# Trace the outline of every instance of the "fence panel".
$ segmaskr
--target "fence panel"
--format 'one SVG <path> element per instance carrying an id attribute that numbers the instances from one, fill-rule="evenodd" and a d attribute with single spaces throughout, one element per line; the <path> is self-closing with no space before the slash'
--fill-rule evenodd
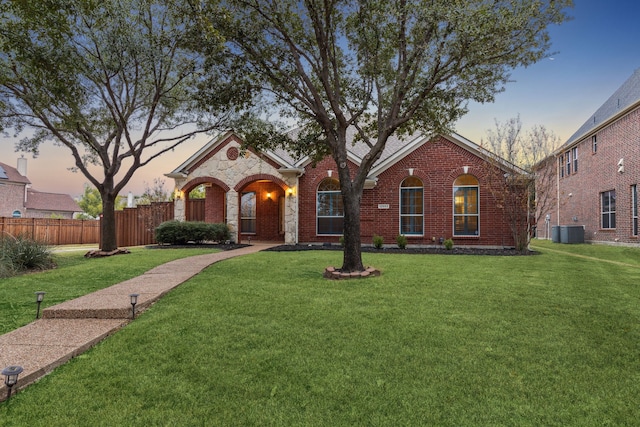
<path id="1" fill-rule="evenodd" d="M 147 245 L 156 243 L 155 238 L 155 228 L 163 222 L 174 219 L 174 211 L 173 202 L 155 202 L 148 205 L 140 205 L 134 208 L 126 208 L 121 211 L 116 211 L 116 217 L 117 243 L 118 247 Z"/>
<path id="2" fill-rule="evenodd" d="M 205 199 L 190 199 L 186 201 L 188 203 L 186 211 L 187 215 L 187 221 L 205 221 Z"/>
<path id="3" fill-rule="evenodd" d="M 99 221 L 91 220 L 56 219 L 48 218 L 14 218 L 0 217 L 0 233 L 10 235 L 16 237 L 21 235 L 33 239 L 43 241 L 50 245 L 85 244 L 99 243 L 100 227 Z"/>

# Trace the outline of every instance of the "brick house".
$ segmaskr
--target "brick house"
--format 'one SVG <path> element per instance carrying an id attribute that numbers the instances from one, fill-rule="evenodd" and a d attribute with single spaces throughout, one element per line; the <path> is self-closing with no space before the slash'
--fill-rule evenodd
<path id="1" fill-rule="evenodd" d="M 584 241 L 603 242 L 638 243 L 638 185 L 640 181 L 640 68 L 568 139 L 545 163 L 547 169 L 542 169 L 551 177 L 549 183 L 539 186 L 538 192 L 551 201 L 540 208 L 539 218 L 547 218 L 550 226 L 574 225 L 584 227 Z M 547 232 L 541 232 L 538 237 L 549 237 Z"/>
<path id="2" fill-rule="evenodd" d="M 395 245 L 395 239 L 400 233 L 408 237 L 409 245 L 424 246 L 439 245 L 443 239 L 452 238 L 456 246 L 513 247 L 514 241 L 505 214 L 495 201 L 489 188 L 492 174 L 502 179 L 516 170 L 502 161 L 490 162 L 487 151 L 458 135 L 440 136 L 430 139 L 422 135 L 416 135 L 403 139 L 391 137 L 382 155 L 372 170 L 365 186 L 361 209 L 362 244 L 371 244 L 373 235 L 382 235 L 386 244 Z M 227 222 L 236 241 L 258 240 L 308 244 L 337 243 L 342 235 L 342 207 L 335 161 L 329 157 L 313 166 L 308 158 L 295 159 L 283 151 L 257 153 L 251 150 L 242 153 L 240 139 L 234 133 L 229 133 L 212 140 L 172 172 L 164 175 L 175 180 L 175 219 L 182 220 L 189 217 L 185 200 L 191 190 L 200 185 L 205 185 L 205 222 Z M 351 166 L 355 168 L 368 150 L 362 143 L 348 144 Z"/>
<path id="3" fill-rule="evenodd" d="M 19 158 L 16 169 L 0 161 L 0 217 L 33 218 L 46 218 L 54 216 L 62 218 L 73 218 L 74 213 L 82 211 L 70 195 L 37 191 L 31 188 L 31 183 L 26 174 L 27 164 L 25 158 Z"/>

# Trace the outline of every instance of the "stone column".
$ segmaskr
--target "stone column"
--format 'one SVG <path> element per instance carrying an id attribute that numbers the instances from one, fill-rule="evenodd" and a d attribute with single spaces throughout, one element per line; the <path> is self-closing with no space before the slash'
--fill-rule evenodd
<path id="1" fill-rule="evenodd" d="M 295 184 L 291 185 L 292 190 L 293 190 L 291 194 L 287 193 L 285 196 L 285 234 L 284 236 L 285 244 L 298 244 L 298 187 L 298 178 L 295 179 Z"/>
<path id="2" fill-rule="evenodd" d="M 238 222 L 239 214 L 238 191 L 237 193 L 234 189 L 230 189 L 226 194 L 226 212 L 227 224 L 229 228 L 231 235 L 231 239 L 236 242 L 240 244 L 239 226 Z"/>

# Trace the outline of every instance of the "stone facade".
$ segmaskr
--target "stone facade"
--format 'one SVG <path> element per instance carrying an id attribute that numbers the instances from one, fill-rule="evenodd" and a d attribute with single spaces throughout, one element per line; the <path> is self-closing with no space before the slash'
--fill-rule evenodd
<path id="1" fill-rule="evenodd" d="M 183 167 L 185 173 L 174 173 L 166 175 L 175 179 L 176 192 L 175 215 L 176 220 L 185 220 L 186 216 L 184 198 L 192 189 L 202 184 L 206 185 L 205 219 L 209 222 L 226 222 L 235 241 L 261 240 L 278 241 L 294 244 L 297 240 L 296 228 L 297 210 L 297 198 L 295 194 L 298 181 L 296 174 L 282 173 L 280 166 L 273 160 L 249 150 L 242 152 L 240 142 L 235 135 L 230 134 L 210 144 L 209 149 L 205 154 L 193 157 Z M 256 208 L 260 215 L 256 233 L 240 233 L 240 201 L 243 192 L 256 192 Z"/>

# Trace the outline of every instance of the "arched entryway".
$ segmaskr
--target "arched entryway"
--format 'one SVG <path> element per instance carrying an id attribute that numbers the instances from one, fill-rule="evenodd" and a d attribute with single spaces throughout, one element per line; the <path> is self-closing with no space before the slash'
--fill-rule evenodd
<path id="1" fill-rule="evenodd" d="M 250 240 L 259 241 L 268 241 L 285 242 L 285 198 L 286 184 L 277 178 L 268 176 L 264 177 L 248 177 L 235 187 L 238 194 L 238 207 L 239 241 L 246 242 Z"/>
<path id="2" fill-rule="evenodd" d="M 188 221 L 203 221 L 209 223 L 227 223 L 226 212 L 226 194 L 230 189 L 227 185 L 215 178 L 209 177 L 202 177 L 193 180 L 186 184 L 181 191 L 185 200 L 185 219 Z M 204 188 L 204 199 L 192 199 L 189 195 L 192 191 L 200 186 Z"/>

